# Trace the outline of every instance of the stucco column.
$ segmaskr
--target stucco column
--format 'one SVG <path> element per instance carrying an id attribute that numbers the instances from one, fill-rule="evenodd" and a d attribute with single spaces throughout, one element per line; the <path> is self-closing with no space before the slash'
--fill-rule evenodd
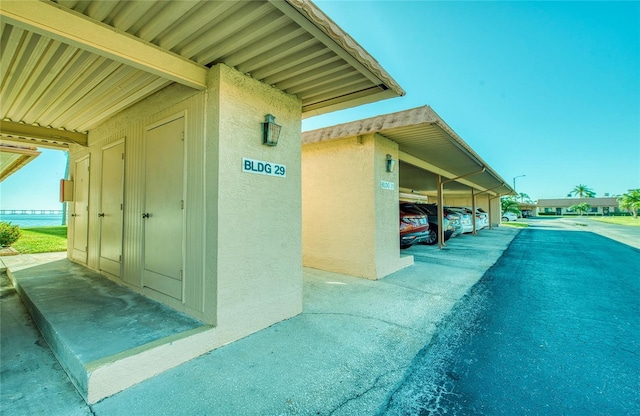
<path id="1" fill-rule="evenodd" d="M 210 174 L 207 178 L 207 242 L 205 257 L 210 264 L 206 271 L 215 275 L 217 314 L 217 323 L 220 335 L 231 341 L 302 312 L 301 214 L 301 105 L 299 100 L 223 65 L 218 65 L 211 69 L 208 103 L 208 130 L 210 145 L 206 163 Z M 262 125 L 266 114 L 274 114 L 276 123 L 282 126 L 278 146 L 265 146 L 262 140 Z M 278 174 L 272 168 L 277 165 L 283 171 Z"/>

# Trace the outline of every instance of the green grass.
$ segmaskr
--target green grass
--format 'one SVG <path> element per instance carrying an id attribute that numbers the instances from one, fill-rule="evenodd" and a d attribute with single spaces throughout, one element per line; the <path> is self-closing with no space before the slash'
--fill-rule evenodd
<path id="1" fill-rule="evenodd" d="M 620 216 L 602 217 L 598 217 L 594 216 L 592 217 L 585 217 L 591 220 L 607 223 L 614 224 L 629 226 L 640 226 L 640 218 L 635 219 L 631 216 Z"/>
<path id="2" fill-rule="evenodd" d="M 67 226 L 44 226 L 40 227 L 34 227 L 22 228 L 22 234 L 18 241 L 12 245 L 14 249 L 23 254 L 29 254 L 53 252 L 67 251 Z"/>
<path id="3" fill-rule="evenodd" d="M 527 223 L 519 222 L 515 222 L 509 221 L 511 222 L 502 222 L 501 225 L 505 226 L 509 226 L 517 228 L 524 228 L 529 226 L 529 224 Z"/>

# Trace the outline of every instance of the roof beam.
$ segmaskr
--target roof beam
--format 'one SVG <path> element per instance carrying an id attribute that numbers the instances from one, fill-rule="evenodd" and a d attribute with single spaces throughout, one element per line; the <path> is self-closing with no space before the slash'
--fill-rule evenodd
<path id="1" fill-rule="evenodd" d="M 76 47 L 190 87 L 201 90 L 206 87 L 207 68 L 201 65 L 112 27 L 90 19 L 81 14 L 53 3 L 32 0 L 18 1 L 5 0 L 0 3 L 0 14 L 5 22 Z"/>
<path id="2" fill-rule="evenodd" d="M 494 193 L 487 189 L 463 177 L 467 175 L 461 176 L 445 170 L 423 160 L 413 156 L 403 151 L 399 151 L 399 160 L 417 167 L 434 173 L 450 179 L 451 180 L 476 189 L 482 192 Z M 478 173 L 482 172 L 474 172 L 474 174 Z"/>
<path id="3" fill-rule="evenodd" d="M 18 123 L 10 121 L 0 120 L 0 135 L 10 138 L 31 139 L 49 141 L 60 143 L 75 144 L 86 146 L 88 145 L 88 135 L 83 133 L 55 129 L 47 127 Z"/>

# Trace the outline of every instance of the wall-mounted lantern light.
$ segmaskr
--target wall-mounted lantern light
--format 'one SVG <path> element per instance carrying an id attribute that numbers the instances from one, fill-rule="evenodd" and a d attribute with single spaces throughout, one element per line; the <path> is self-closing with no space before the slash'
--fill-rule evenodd
<path id="1" fill-rule="evenodd" d="M 275 117 L 268 113 L 265 117 L 265 122 L 261 123 L 263 127 L 263 144 L 270 146 L 276 146 L 278 143 L 279 135 L 281 130 L 281 126 L 275 123 Z"/>
<path id="2" fill-rule="evenodd" d="M 394 167 L 396 163 L 391 154 L 387 154 L 386 157 L 386 171 L 389 172 L 393 172 Z"/>

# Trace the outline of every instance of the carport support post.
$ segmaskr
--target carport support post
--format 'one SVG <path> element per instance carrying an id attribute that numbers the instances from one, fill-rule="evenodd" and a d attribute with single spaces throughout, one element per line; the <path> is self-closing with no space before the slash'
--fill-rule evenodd
<path id="1" fill-rule="evenodd" d="M 475 188 L 471 188 L 472 202 L 472 220 L 473 228 L 472 235 L 477 235 L 476 213 L 476 203 Z"/>
<path id="2" fill-rule="evenodd" d="M 491 222 L 491 195 L 487 194 L 487 204 L 489 207 L 489 229 L 492 230 L 493 230 L 493 225 Z"/>
<path id="3" fill-rule="evenodd" d="M 438 193 L 437 197 L 438 199 L 437 209 L 438 227 L 438 246 L 440 250 L 446 245 L 444 242 L 444 204 L 443 191 L 444 183 L 441 175 L 437 175 L 438 187 Z"/>

